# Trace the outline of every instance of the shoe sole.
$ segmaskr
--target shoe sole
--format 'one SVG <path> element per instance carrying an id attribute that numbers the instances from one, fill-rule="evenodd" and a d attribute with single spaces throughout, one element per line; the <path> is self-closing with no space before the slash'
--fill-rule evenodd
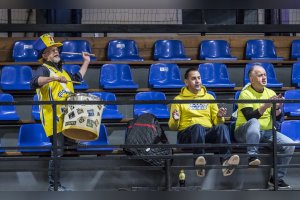
<path id="1" fill-rule="evenodd" d="M 228 160 L 223 163 L 223 166 L 237 166 L 239 164 L 240 160 L 239 156 L 237 155 L 232 155 Z M 233 174 L 231 173 L 233 173 L 235 169 L 233 168 L 224 168 L 222 169 L 223 175 L 224 176 L 229 176 Z"/>
<path id="2" fill-rule="evenodd" d="M 248 165 L 251 166 L 259 166 L 261 163 L 262 162 L 258 159 L 256 159 L 250 162 L 249 163 Z"/>
<path id="3" fill-rule="evenodd" d="M 204 157 L 203 156 L 199 156 L 196 160 L 195 162 L 195 166 L 203 166 L 203 168 L 206 164 L 206 161 Z M 205 175 L 205 169 L 199 169 L 201 170 L 196 170 L 196 173 L 198 177 L 204 177 Z"/>

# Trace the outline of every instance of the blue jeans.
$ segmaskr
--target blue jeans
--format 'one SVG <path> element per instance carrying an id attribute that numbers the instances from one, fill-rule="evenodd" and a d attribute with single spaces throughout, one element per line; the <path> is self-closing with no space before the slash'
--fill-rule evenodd
<path id="1" fill-rule="evenodd" d="M 258 119 L 254 118 L 252 118 L 244 124 L 243 125 L 238 127 L 235 131 L 235 138 L 237 142 L 243 143 L 254 144 L 258 144 L 259 142 L 266 143 L 272 143 L 273 141 L 273 137 L 272 130 L 260 130 L 260 125 Z M 277 137 L 277 144 L 292 143 L 294 143 L 294 141 L 288 137 L 279 132 L 276 131 Z M 278 149 L 279 154 L 287 154 L 292 155 L 294 151 L 295 147 L 296 146 L 282 146 L 278 147 Z M 279 157 L 278 160 L 278 164 L 283 165 L 287 165 L 289 164 L 292 157 L 288 156 L 289 157 Z M 258 152 L 258 147 L 256 146 L 249 146 L 248 148 L 247 146 L 247 151 L 250 156 L 255 156 Z M 286 175 L 287 169 L 287 168 L 278 167 L 278 178 L 282 178 Z"/>
<path id="2" fill-rule="evenodd" d="M 229 131 L 226 125 L 222 124 L 219 124 L 211 128 L 207 128 L 202 126 L 198 124 L 196 124 L 189 127 L 182 131 L 179 131 L 177 136 L 177 140 L 179 144 L 191 144 L 200 143 L 198 144 L 212 143 L 229 144 L 231 143 L 230 138 Z M 224 155 L 220 158 L 221 162 L 222 162 L 230 157 L 231 148 L 229 147 L 223 147 L 225 148 L 221 148 L 220 147 L 219 152 Z M 204 154 L 205 152 L 204 148 L 198 148 L 194 149 L 194 154 Z"/>

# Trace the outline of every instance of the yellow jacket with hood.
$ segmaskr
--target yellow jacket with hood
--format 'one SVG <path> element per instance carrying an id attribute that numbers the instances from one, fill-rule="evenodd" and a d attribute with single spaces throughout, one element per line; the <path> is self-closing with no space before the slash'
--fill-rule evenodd
<path id="1" fill-rule="evenodd" d="M 217 117 L 218 109 L 218 105 L 214 103 L 191 103 L 187 104 L 172 104 L 170 111 L 170 118 L 168 123 L 170 130 L 176 130 L 181 131 L 187 128 L 192 125 L 199 124 L 205 127 L 209 128 L 220 123 L 224 123 L 224 119 L 222 116 L 221 118 Z M 175 100 L 201 100 L 205 99 L 212 100 L 215 98 L 210 94 L 208 94 L 206 88 L 202 85 L 200 90 L 197 95 L 191 92 L 185 87 L 182 88 L 180 94 L 173 99 Z M 176 121 L 173 119 L 172 114 L 175 109 L 179 112 L 180 119 Z"/>

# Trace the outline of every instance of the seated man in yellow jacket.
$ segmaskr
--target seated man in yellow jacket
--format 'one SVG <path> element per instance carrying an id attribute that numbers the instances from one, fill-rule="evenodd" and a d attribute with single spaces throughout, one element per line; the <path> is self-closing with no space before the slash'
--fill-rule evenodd
<path id="1" fill-rule="evenodd" d="M 171 104 L 170 118 L 168 124 L 170 129 L 173 130 L 178 131 L 177 140 L 179 144 L 197 144 L 212 143 L 229 144 L 231 143 L 230 138 L 229 131 L 226 125 L 224 125 L 224 117 L 227 111 L 226 108 L 218 108 L 218 105 L 214 103 L 189 103 L 185 104 Z M 191 68 L 186 71 L 184 76 L 185 80 L 184 81 L 186 86 L 181 89 L 181 93 L 173 100 L 200 100 L 204 99 L 213 100 L 213 96 L 207 93 L 206 88 L 202 85 L 200 73 L 197 68 Z M 234 166 L 238 165 L 240 160 L 238 155 L 231 155 L 230 148 L 222 147 L 224 148 L 220 148 L 220 153 L 224 155 L 220 157 L 220 159 L 223 166 Z M 204 156 L 205 152 L 204 148 L 196 148 L 193 154 L 201 154 L 195 161 L 195 166 L 205 166 L 206 161 Z M 228 176 L 232 174 L 235 169 L 231 167 L 222 168 L 223 176 Z M 203 169 L 197 171 L 197 175 L 201 177 L 205 176 L 205 170 Z"/>

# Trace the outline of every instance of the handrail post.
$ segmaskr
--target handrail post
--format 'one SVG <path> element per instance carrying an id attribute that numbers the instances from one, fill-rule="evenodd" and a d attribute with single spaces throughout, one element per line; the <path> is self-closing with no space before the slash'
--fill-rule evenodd
<path id="1" fill-rule="evenodd" d="M 273 172 L 274 190 L 277 191 L 278 189 L 278 185 L 277 168 L 277 159 L 278 161 L 277 154 L 277 134 L 275 129 L 276 117 L 276 103 L 274 102 L 272 102 L 272 110 L 274 110 L 270 113 L 272 113 L 272 126 L 273 144 Z"/>

